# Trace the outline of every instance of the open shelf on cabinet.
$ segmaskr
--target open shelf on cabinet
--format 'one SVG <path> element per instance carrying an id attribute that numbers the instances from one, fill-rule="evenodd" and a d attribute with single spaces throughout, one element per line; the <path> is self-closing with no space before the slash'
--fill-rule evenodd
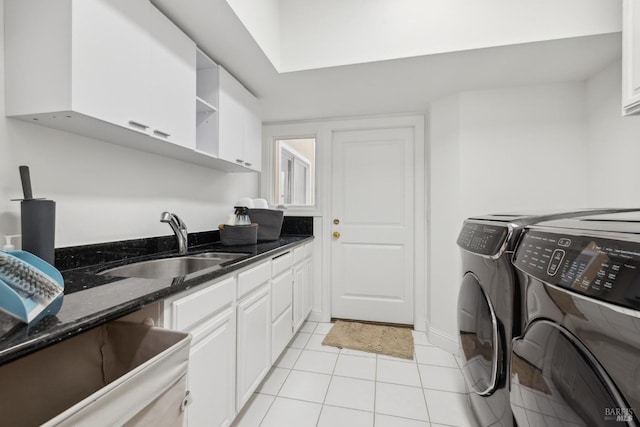
<path id="1" fill-rule="evenodd" d="M 196 97 L 196 112 L 199 113 L 212 113 L 217 111 L 217 108 L 203 99 L 197 96 Z"/>
<path id="2" fill-rule="evenodd" d="M 217 110 L 218 102 L 218 67 L 216 63 L 208 57 L 205 53 L 198 49 L 196 55 L 196 64 L 197 70 L 196 74 L 197 78 L 196 85 L 196 99 L 198 108 L 213 109 L 213 111 Z M 198 109 L 199 113 L 202 110 Z"/>
<path id="3" fill-rule="evenodd" d="M 196 89 L 196 146 L 197 152 L 211 156 L 213 158 L 217 158 L 218 152 L 218 100 L 219 84 L 218 69 L 218 65 L 212 60 L 201 50 L 197 48 L 196 61 L 197 74 Z"/>

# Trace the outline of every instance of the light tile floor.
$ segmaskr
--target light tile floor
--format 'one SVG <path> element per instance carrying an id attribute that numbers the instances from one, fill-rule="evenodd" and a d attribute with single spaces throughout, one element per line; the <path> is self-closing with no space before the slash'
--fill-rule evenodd
<path id="1" fill-rule="evenodd" d="M 463 377 L 457 361 L 453 355 L 430 344 L 423 333 L 414 332 L 415 354 L 414 361 L 351 350 L 322 346 L 321 342 L 333 324 L 327 323 L 306 322 L 300 330 L 234 422 L 232 427 L 388 427 L 475 426 L 471 419 Z"/>

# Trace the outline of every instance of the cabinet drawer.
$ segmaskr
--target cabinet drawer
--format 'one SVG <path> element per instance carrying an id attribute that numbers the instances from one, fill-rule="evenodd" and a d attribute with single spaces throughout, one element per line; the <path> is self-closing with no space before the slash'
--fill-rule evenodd
<path id="1" fill-rule="evenodd" d="M 278 256 L 272 259 L 272 278 L 278 275 L 286 270 L 291 268 L 293 264 L 293 257 L 291 252 L 286 252 L 286 253 Z"/>
<path id="2" fill-rule="evenodd" d="M 293 260 L 294 264 L 296 264 L 303 260 L 305 257 L 305 250 L 304 246 L 296 247 L 293 251 Z"/>
<path id="3" fill-rule="evenodd" d="M 275 320 L 285 310 L 292 305 L 293 281 L 293 272 L 290 270 L 285 273 L 272 280 L 272 320 Z"/>
<path id="4" fill-rule="evenodd" d="M 272 324 L 272 360 L 275 362 L 293 336 L 292 325 L 292 307 L 290 307 Z"/>
<path id="5" fill-rule="evenodd" d="M 174 324 L 173 327 L 182 331 L 189 330 L 197 323 L 216 314 L 219 310 L 233 302 L 235 291 L 235 278 L 231 277 L 214 284 L 202 290 L 180 299 L 172 303 Z"/>
<path id="6" fill-rule="evenodd" d="M 264 262 L 264 263 L 243 272 L 238 275 L 238 298 L 240 298 L 271 279 L 270 272 L 271 267 L 269 262 Z"/>

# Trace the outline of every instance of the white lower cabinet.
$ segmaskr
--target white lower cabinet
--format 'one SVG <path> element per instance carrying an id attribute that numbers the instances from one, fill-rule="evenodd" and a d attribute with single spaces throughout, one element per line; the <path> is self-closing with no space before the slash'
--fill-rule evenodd
<path id="1" fill-rule="evenodd" d="M 293 272 L 294 276 L 293 287 L 293 333 L 297 332 L 311 312 L 313 299 L 313 280 L 312 243 L 309 243 L 294 250 L 294 261 Z"/>
<path id="2" fill-rule="evenodd" d="M 304 264 L 300 263 L 295 265 L 293 269 L 294 273 L 293 290 L 293 330 L 296 331 L 301 327 L 306 317 L 304 312 L 305 284 L 306 284 L 305 275 Z"/>
<path id="3" fill-rule="evenodd" d="M 290 269 L 272 280 L 272 305 L 273 309 L 272 316 L 272 358 L 275 362 L 293 336 L 292 319 L 292 296 L 293 276 Z"/>
<path id="4" fill-rule="evenodd" d="M 303 277 L 304 283 L 302 287 L 303 288 L 302 305 L 303 305 L 302 314 L 303 320 L 307 318 L 312 311 L 313 303 L 313 258 L 307 258 L 303 266 Z"/>
<path id="5" fill-rule="evenodd" d="M 187 416 L 188 426 L 213 426 L 218 427 L 229 426 L 235 417 L 235 396 L 233 392 L 235 388 L 235 343 L 236 335 L 235 314 L 232 308 L 228 308 L 216 318 L 202 327 L 202 338 L 192 345 L 189 364 L 188 388 L 193 398 L 193 402 L 188 408 Z"/>
<path id="6" fill-rule="evenodd" d="M 192 403 L 187 408 L 187 422 L 190 427 L 210 426 L 217 427 L 229 426 L 251 396 L 310 312 L 312 303 L 312 262 L 310 246 L 301 246 L 294 251 L 276 255 L 229 277 L 214 280 L 195 289 L 167 299 L 163 303 L 163 327 L 191 333 L 193 337 L 191 346 L 187 387 L 192 397 Z"/>
<path id="7" fill-rule="evenodd" d="M 272 261 L 272 279 L 271 283 L 272 295 L 272 315 L 271 319 L 272 323 L 272 358 L 275 362 L 293 336 L 293 327 L 292 323 L 293 315 L 293 274 L 292 267 L 293 257 L 291 252 L 276 257 Z"/>
<path id="8" fill-rule="evenodd" d="M 164 309 L 165 327 L 191 333 L 193 335 L 188 372 L 187 387 L 192 397 L 192 404 L 187 407 L 187 421 L 190 426 L 229 426 L 235 417 L 235 394 L 236 380 L 235 376 L 236 354 L 236 320 L 234 302 L 236 290 L 236 277 L 229 277 L 188 295 L 165 300 Z"/>
<path id="9" fill-rule="evenodd" d="M 236 383 L 237 390 L 236 409 L 239 411 L 249 398 L 260 382 L 264 378 L 271 366 L 271 358 L 269 336 L 270 338 L 270 289 L 268 282 L 256 291 L 243 298 L 237 305 L 237 352 Z"/>

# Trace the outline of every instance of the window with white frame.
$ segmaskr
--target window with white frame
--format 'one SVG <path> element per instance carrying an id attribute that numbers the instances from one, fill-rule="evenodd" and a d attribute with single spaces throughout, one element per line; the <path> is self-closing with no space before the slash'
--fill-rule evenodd
<path id="1" fill-rule="evenodd" d="M 275 179 L 274 204 L 288 206 L 313 206 L 315 202 L 314 186 L 315 172 L 315 138 L 275 139 Z"/>

